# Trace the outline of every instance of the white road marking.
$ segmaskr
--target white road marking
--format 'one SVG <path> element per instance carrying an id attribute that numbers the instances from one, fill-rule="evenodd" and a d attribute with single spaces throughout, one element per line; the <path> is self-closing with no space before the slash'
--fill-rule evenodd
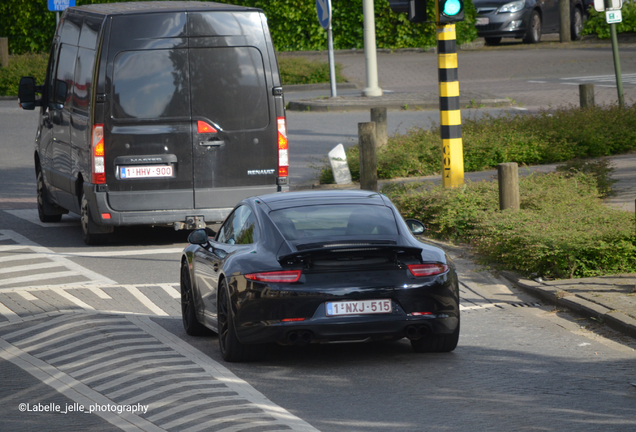
<path id="1" fill-rule="evenodd" d="M 30 301 L 35 301 L 39 300 L 38 298 L 34 296 L 30 293 L 25 291 L 21 291 L 17 293 L 17 294 L 23 297 L 25 300 Z"/>
<path id="2" fill-rule="evenodd" d="M 80 217 L 74 214 L 70 214 L 64 215 L 62 217 L 63 222 L 54 222 L 46 223 L 40 221 L 37 209 L 21 209 L 17 210 L 3 210 L 3 211 L 12 215 L 19 218 L 26 220 L 34 224 L 38 225 L 42 227 L 63 227 L 76 226 L 80 225 Z"/>
<path id="3" fill-rule="evenodd" d="M 11 322 L 15 320 L 21 318 L 17 314 L 4 305 L 4 304 L 0 303 L 0 315 L 4 316 L 9 322 Z"/>
<path id="4" fill-rule="evenodd" d="M 170 316 L 165 311 L 157 306 L 146 296 L 135 286 L 129 285 L 122 286 L 129 292 L 145 306 L 157 315 L 162 316 Z"/>
<path id="5" fill-rule="evenodd" d="M 4 285 L 8 285 L 35 281 L 55 279 L 64 278 L 72 276 L 77 276 L 82 274 L 76 271 L 62 271 L 58 272 L 43 274 L 39 274 L 27 276 L 23 276 L 4 279 L 0 281 L 0 286 Z"/>
<path id="6" fill-rule="evenodd" d="M 95 310 L 93 307 L 87 304 L 81 300 L 77 298 L 63 289 L 56 291 L 57 294 L 61 296 L 70 301 L 76 305 L 84 309 L 91 310 Z"/>
<path id="7" fill-rule="evenodd" d="M 179 299 L 181 298 L 181 294 L 179 290 L 175 289 L 176 288 L 171 285 L 167 284 L 163 284 L 159 285 L 165 292 L 173 298 L 175 299 Z"/>
<path id="8" fill-rule="evenodd" d="M 56 255 L 74 257 L 91 257 L 132 256 L 147 255 L 170 254 L 174 254 L 183 252 L 183 248 L 166 248 L 162 249 L 145 249 L 129 250 L 113 251 L 91 252 L 78 252 L 58 253 Z"/>
<path id="9" fill-rule="evenodd" d="M 26 271 L 42 269 L 48 268 L 63 267 L 59 263 L 51 261 L 47 262 L 41 262 L 43 263 L 25 265 L 9 267 L 0 269 L 0 274 L 4 274 L 11 273 Z M 23 259 L 25 257 L 19 257 Z"/>

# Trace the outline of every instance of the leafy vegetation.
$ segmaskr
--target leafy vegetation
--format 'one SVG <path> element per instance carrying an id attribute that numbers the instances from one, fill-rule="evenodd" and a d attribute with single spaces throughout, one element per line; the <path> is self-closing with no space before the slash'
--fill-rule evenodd
<path id="1" fill-rule="evenodd" d="M 38 84 L 44 83 L 48 58 L 48 54 L 24 54 L 20 55 L 11 55 L 8 67 L 4 68 L 0 68 L 0 96 L 4 96 L 8 95 L 15 96 L 18 94 L 18 87 L 20 78 L 24 76 L 33 76 Z"/>
<path id="2" fill-rule="evenodd" d="M 634 234 L 635 219 L 633 213 L 608 208 L 600 202 L 597 184 L 608 182 L 606 163 L 604 167 L 586 168 L 578 172 L 531 175 L 520 180 L 521 209 L 517 211 L 498 211 L 498 182 L 469 183 L 461 187 L 449 189 L 422 184 L 397 184 L 383 189 L 406 217 L 419 219 L 428 225 L 428 235 L 434 238 L 471 244 L 485 261 L 498 267 L 515 271 L 525 275 L 553 278 L 587 277 L 636 271 L 636 240 Z"/>
<path id="3" fill-rule="evenodd" d="M 606 39 L 610 38 L 610 26 L 606 21 L 605 13 L 595 11 L 593 7 L 590 10 L 590 15 L 584 26 L 582 33 L 583 35 L 594 34 L 600 39 Z M 624 2 L 624 3 L 621 9 L 622 19 L 621 23 L 616 24 L 617 33 L 621 33 L 636 32 L 636 3 L 632 2 Z"/>
<path id="4" fill-rule="evenodd" d="M 294 84 L 302 84 L 325 83 L 330 82 L 330 78 L 329 63 L 320 61 L 310 61 L 303 57 L 285 57 L 281 56 L 278 60 L 282 83 L 287 85 Z M 336 82 L 346 82 L 346 78 L 342 74 L 342 65 L 338 63 L 335 64 Z"/>
<path id="5" fill-rule="evenodd" d="M 222 3 L 230 3 L 244 6 L 262 8 L 266 15 L 275 47 L 278 51 L 327 50 L 326 32 L 317 21 L 315 0 L 217 0 Z M 9 37 L 10 52 L 14 54 L 48 51 L 55 29 L 55 13 L 48 11 L 47 2 L 43 0 L 3 0 L 0 4 L 0 37 Z M 429 47 L 435 45 L 435 25 L 431 23 L 412 24 L 408 20 L 406 14 L 396 14 L 391 11 L 387 0 L 374 0 L 377 48 L 390 48 Z M 333 0 L 333 36 L 335 49 L 363 49 L 363 27 L 362 0 Z M 477 34 L 474 26 L 475 10 L 471 0 L 467 0 L 465 6 L 466 20 L 456 25 L 458 43 L 470 42 L 476 38 Z M 78 6 L 90 4 L 140 0 L 75 0 Z M 434 2 L 428 1 L 429 20 L 434 21 Z"/>
<path id="6" fill-rule="evenodd" d="M 622 109 L 616 106 L 602 107 L 583 108 L 564 107 L 550 111 L 543 111 L 536 115 L 518 114 L 499 117 L 486 116 L 478 120 L 473 119 L 463 120 L 462 130 L 464 157 L 464 168 L 466 172 L 495 168 L 499 163 L 516 162 L 522 165 L 542 164 L 560 162 L 576 158 L 598 157 L 622 153 L 636 149 L 636 105 Z M 441 143 L 439 127 L 428 129 L 413 129 L 405 134 L 390 137 L 387 145 L 378 152 L 378 178 L 383 179 L 432 175 L 440 172 L 441 166 Z M 359 148 L 354 145 L 346 150 L 353 180 L 359 180 Z M 323 166 L 320 176 L 321 182 L 329 182 L 331 175 L 329 166 Z"/>

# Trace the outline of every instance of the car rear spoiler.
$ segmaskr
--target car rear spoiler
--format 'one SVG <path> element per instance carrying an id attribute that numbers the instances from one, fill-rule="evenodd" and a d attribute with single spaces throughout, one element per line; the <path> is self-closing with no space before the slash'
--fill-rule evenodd
<path id="1" fill-rule="evenodd" d="M 334 253 L 338 253 L 383 252 L 392 252 L 399 256 L 414 256 L 421 260 L 422 248 L 398 245 L 393 241 L 389 242 L 377 241 L 364 242 L 358 241 L 348 241 L 345 240 L 338 242 L 305 244 L 296 246 L 296 251 L 292 251 L 286 248 L 279 249 L 278 261 L 282 263 L 293 261 L 317 254 Z M 283 249 L 287 249 L 283 253 Z"/>

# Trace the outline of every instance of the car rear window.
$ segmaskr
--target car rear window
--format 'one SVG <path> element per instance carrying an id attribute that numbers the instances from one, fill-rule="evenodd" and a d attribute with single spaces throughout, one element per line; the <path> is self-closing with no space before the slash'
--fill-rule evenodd
<path id="1" fill-rule="evenodd" d="M 382 236 L 398 234 L 396 221 L 392 211 L 388 207 L 369 205 L 320 205 L 316 206 L 297 207 L 273 211 L 268 215 L 283 234 L 287 240 L 308 239 L 312 237 L 353 236 Z"/>

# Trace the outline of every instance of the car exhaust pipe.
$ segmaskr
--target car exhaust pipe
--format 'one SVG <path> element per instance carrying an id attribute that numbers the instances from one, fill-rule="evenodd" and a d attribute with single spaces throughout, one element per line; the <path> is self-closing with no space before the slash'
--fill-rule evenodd
<path id="1" fill-rule="evenodd" d="M 419 328 L 419 336 L 422 337 L 429 335 L 430 331 L 430 328 L 427 326 L 423 326 Z"/>
<path id="2" fill-rule="evenodd" d="M 413 326 L 410 326 L 406 327 L 405 332 L 407 338 L 412 340 L 417 339 L 420 337 L 417 327 Z"/>
<path id="3" fill-rule="evenodd" d="M 313 337 L 310 331 L 305 331 L 300 334 L 300 339 L 301 343 L 306 344 L 312 343 L 311 342 L 313 338 Z"/>
<path id="4" fill-rule="evenodd" d="M 292 331 L 293 332 L 289 332 L 286 336 L 286 341 L 291 344 L 297 344 L 300 339 L 300 336 L 298 332 Z"/>

